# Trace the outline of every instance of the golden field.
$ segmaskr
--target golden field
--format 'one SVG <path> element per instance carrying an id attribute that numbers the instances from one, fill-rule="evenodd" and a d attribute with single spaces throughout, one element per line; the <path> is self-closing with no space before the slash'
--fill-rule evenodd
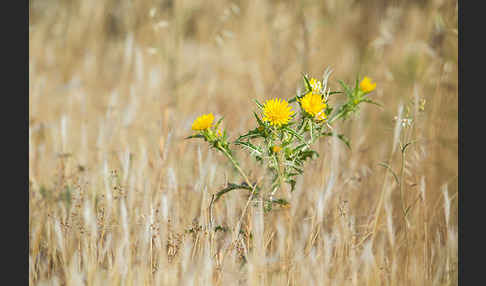
<path id="1" fill-rule="evenodd" d="M 30 0 L 29 35 L 29 285 L 458 285 L 458 9 L 456 1 L 313 0 L 301 1 L 268 0 L 228 1 L 149 0 L 137 1 L 82 1 Z M 209 149 L 205 142 L 183 139 L 192 134 L 191 125 L 197 116 L 211 112 L 218 118 L 224 115 L 224 125 L 232 139 L 255 126 L 255 98 L 261 102 L 276 97 L 291 98 L 301 86 L 303 72 L 319 79 L 327 66 L 334 70 L 328 82 L 332 90 L 340 90 L 339 79 L 352 84 L 358 75 L 372 77 L 378 86 L 370 96 L 384 106 L 364 105 L 353 119 L 332 126 L 351 140 L 351 150 L 335 138 L 322 139 L 315 147 L 321 156 L 308 163 L 293 192 L 283 188 L 281 193 L 291 204 L 264 214 L 260 204 L 250 204 L 244 212 L 249 193 L 238 189 L 225 195 L 210 208 L 211 196 L 231 182 L 241 183 L 242 179 L 223 156 Z M 265 180 L 265 173 L 245 151 L 235 153 L 253 181 Z M 409 127 L 400 121 L 409 108 L 413 121 Z M 402 140 L 414 140 L 404 154 L 399 147 Z M 241 232 L 236 227 L 241 218 Z"/>

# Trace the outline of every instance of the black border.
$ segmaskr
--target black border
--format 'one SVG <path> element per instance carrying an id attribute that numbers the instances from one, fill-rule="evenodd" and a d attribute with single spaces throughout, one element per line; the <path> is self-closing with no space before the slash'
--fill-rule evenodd
<path id="1" fill-rule="evenodd" d="M 0 120 L 3 124 L 1 135 L 3 160 L 3 178 L 9 180 L 8 184 L 3 184 L 2 195 L 5 208 L 1 208 L 2 226 L 2 237 L 7 240 L 2 243 L 4 250 L 2 259 L 5 263 L 4 272 L 8 276 L 3 276 L 1 280 L 6 284 L 19 285 L 28 285 L 29 271 L 29 198 L 29 178 L 28 173 L 29 151 L 29 106 L 28 102 L 29 96 L 29 50 L 29 1 L 13 1 L 8 3 L 14 6 L 5 5 L 1 19 L 2 23 L 2 44 L 3 66 L 5 73 L 2 78 L 2 106 L 5 111 L 0 113 Z"/>

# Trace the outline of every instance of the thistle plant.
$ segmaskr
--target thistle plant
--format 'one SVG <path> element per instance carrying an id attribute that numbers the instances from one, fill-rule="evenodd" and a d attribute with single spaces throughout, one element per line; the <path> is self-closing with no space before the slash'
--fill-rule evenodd
<path id="1" fill-rule="evenodd" d="M 210 146 L 224 154 L 238 171 L 244 180 L 242 184 L 229 183 L 227 187 L 217 193 L 214 200 L 218 200 L 225 194 L 236 189 L 245 189 L 251 192 L 249 200 L 257 197 L 264 202 L 265 210 L 271 210 L 274 204 L 287 205 L 287 201 L 282 198 L 277 198 L 279 191 L 284 184 L 288 184 L 292 192 L 295 187 L 297 178 L 304 173 L 304 165 L 307 160 L 315 159 L 320 154 L 311 148 L 318 140 L 324 137 L 335 136 L 341 140 L 350 148 L 349 140 L 343 135 L 333 132 L 332 123 L 338 119 L 345 120 L 358 110 L 361 103 L 369 103 L 380 105 L 369 98 L 369 94 L 376 88 L 376 83 L 366 76 L 361 81 L 357 78 L 353 87 L 348 86 L 345 82 L 339 81 L 342 91 L 331 91 L 327 84 L 331 72 L 327 68 L 321 81 L 303 74 L 304 92 L 299 92 L 293 97 L 288 100 L 281 98 L 268 99 L 264 104 L 255 99 L 258 112 L 253 113 L 256 120 L 256 126 L 232 141 L 228 140 L 226 129 L 220 130 L 221 118 L 213 125 L 214 118 L 213 114 L 202 115 L 193 122 L 192 129 L 197 133 L 186 138 L 200 138 L 209 143 Z M 232 151 L 233 146 L 237 146 L 249 152 L 256 161 L 266 167 L 271 179 L 270 186 L 266 187 L 251 182 L 246 172 L 242 170 Z M 330 96 L 344 93 L 345 99 L 338 108 L 331 107 Z"/>

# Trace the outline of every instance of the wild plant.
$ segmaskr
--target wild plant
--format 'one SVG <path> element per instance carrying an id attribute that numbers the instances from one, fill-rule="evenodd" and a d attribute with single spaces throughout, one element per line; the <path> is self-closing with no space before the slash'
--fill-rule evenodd
<path id="1" fill-rule="evenodd" d="M 299 92 L 293 97 L 288 100 L 276 97 L 268 100 L 263 104 L 254 99 L 259 112 L 253 112 L 256 122 L 255 128 L 250 130 L 230 142 L 226 128 L 220 128 L 223 116 L 213 125 L 215 119 L 212 113 L 206 114 L 199 117 L 193 122 L 192 129 L 197 133 L 185 139 L 199 138 L 209 143 L 210 147 L 222 153 L 232 164 L 244 180 L 242 184 L 230 183 L 214 196 L 214 203 L 225 194 L 235 189 L 245 189 L 251 192 L 249 200 L 258 199 L 264 201 L 264 209 L 269 212 L 275 204 L 283 206 L 288 205 L 288 201 L 283 198 L 278 197 L 278 192 L 284 184 L 288 184 L 292 192 L 295 187 L 297 178 L 303 174 L 305 162 L 317 158 L 319 154 L 313 147 L 318 140 L 325 137 L 335 136 L 341 140 L 350 148 L 350 141 L 345 135 L 334 132 L 332 126 L 338 119 L 344 121 L 359 110 L 360 103 L 369 103 L 382 106 L 368 96 L 377 87 L 370 78 L 364 77 L 360 82 L 358 77 L 352 87 L 342 81 L 338 81 L 343 90 L 333 92 L 328 85 L 328 81 L 331 71 L 327 68 L 321 81 L 303 74 L 304 92 Z M 256 182 L 252 182 L 235 157 L 232 146 L 238 146 L 247 151 L 256 162 L 265 166 L 272 179 L 270 185 L 266 187 Z M 330 96 L 344 94 L 345 100 L 337 107 L 331 106 Z M 290 103 L 296 103 L 297 107 L 293 107 Z"/>

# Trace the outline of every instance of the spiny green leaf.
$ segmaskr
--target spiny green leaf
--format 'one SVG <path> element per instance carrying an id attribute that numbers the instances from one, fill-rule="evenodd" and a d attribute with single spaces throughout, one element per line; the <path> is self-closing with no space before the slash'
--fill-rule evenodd
<path id="1" fill-rule="evenodd" d="M 362 99 L 362 101 L 368 103 L 376 105 L 380 107 L 383 107 L 383 105 L 368 98 L 364 98 L 366 99 Z"/>
<path id="2" fill-rule="evenodd" d="M 287 176 L 292 177 L 300 175 L 297 173 L 288 173 Z"/>
<path id="3" fill-rule="evenodd" d="M 307 88 L 303 93 L 297 92 L 296 96 L 288 100 L 289 103 L 292 103 L 297 101 L 307 94 L 310 90 Z"/>
<path id="4" fill-rule="evenodd" d="M 295 168 L 295 166 L 297 166 L 302 167 L 304 162 L 305 161 L 303 161 L 299 158 L 297 158 L 293 160 L 294 164 L 292 164 L 288 165 Z"/>
<path id="5" fill-rule="evenodd" d="M 299 175 L 302 175 L 303 174 L 303 170 L 293 165 L 291 166 L 289 166 L 299 173 Z"/>
<path id="6" fill-rule="evenodd" d="M 241 141 L 243 139 L 252 139 L 260 137 L 262 137 L 260 133 L 249 133 L 251 134 L 246 134 L 241 136 L 236 140 Z"/>
<path id="7" fill-rule="evenodd" d="M 308 78 L 307 75 L 303 74 L 303 78 L 306 85 L 306 87 L 308 91 L 312 91 L 312 87 Z"/>
<path id="8" fill-rule="evenodd" d="M 304 143 L 304 144 L 299 145 L 292 150 L 292 153 L 298 151 L 299 151 L 303 148 L 308 146 L 308 145 Z"/>
<path id="9" fill-rule="evenodd" d="M 204 138 L 204 136 L 200 134 L 195 135 L 189 136 L 183 139 L 199 138 Z"/>
<path id="10" fill-rule="evenodd" d="M 221 196 L 230 191 L 237 189 L 241 189 L 252 190 L 252 188 L 246 184 L 244 186 L 243 184 L 241 185 L 232 183 L 228 183 L 228 186 L 222 190 L 217 193 L 215 198 L 214 202 L 218 201 Z"/>
<path id="11" fill-rule="evenodd" d="M 238 145 L 242 145 L 250 149 L 250 150 L 255 152 L 259 154 L 257 155 L 261 155 L 262 151 L 256 146 L 249 142 L 235 141 L 234 144 Z"/>
<path id="12" fill-rule="evenodd" d="M 243 139 L 249 139 L 253 138 L 262 137 L 261 133 L 260 132 L 257 128 L 254 129 L 249 131 L 245 134 L 239 136 L 236 140 L 237 141 L 241 141 Z"/>
<path id="13" fill-rule="evenodd" d="M 345 84 L 342 80 L 338 80 L 339 83 L 343 88 L 346 95 L 351 98 L 352 96 L 352 92 L 348 85 Z"/>
<path id="14" fill-rule="evenodd" d="M 255 102 L 260 109 L 263 109 L 263 105 L 256 99 L 254 99 Z"/>
<path id="15" fill-rule="evenodd" d="M 289 205 L 289 202 L 284 199 L 274 199 L 270 202 L 277 204 L 282 205 Z"/>
<path id="16" fill-rule="evenodd" d="M 332 91 L 327 94 L 331 95 L 343 93 L 345 92 L 342 91 Z"/>
<path id="17" fill-rule="evenodd" d="M 307 158 L 311 158 L 311 160 L 314 155 L 317 157 L 320 155 L 315 151 L 313 150 L 305 150 L 300 153 L 300 156 L 299 156 L 301 160 L 305 161 Z"/>
<path id="18" fill-rule="evenodd" d="M 264 123 L 263 122 L 259 117 L 256 112 L 253 112 L 255 117 L 257 121 L 260 126 L 264 126 Z"/>

